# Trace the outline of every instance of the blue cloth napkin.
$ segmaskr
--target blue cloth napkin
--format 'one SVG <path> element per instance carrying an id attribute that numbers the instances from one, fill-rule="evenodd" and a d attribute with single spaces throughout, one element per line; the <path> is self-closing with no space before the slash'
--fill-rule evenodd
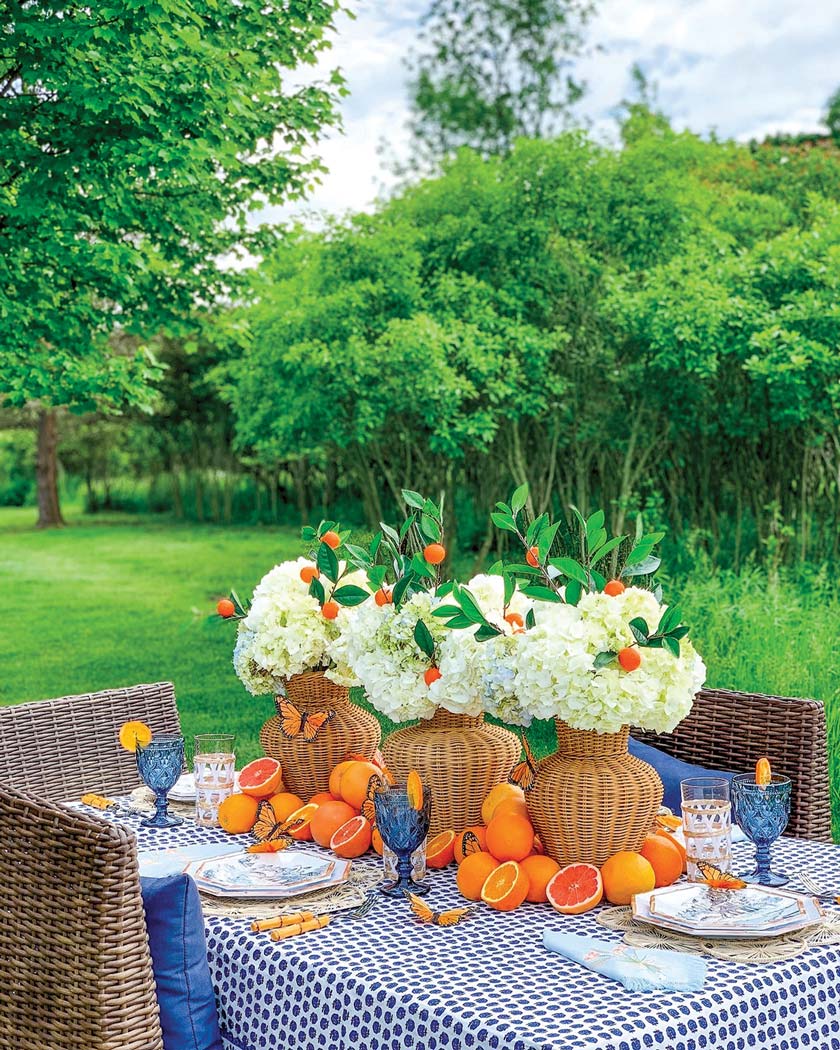
<path id="1" fill-rule="evenodd" d="M 622 943 L 617 943 L 546 929 L 543 934 L 543 943 L 547 949 L 617 981 L 630 991 L 652 991 L 657 990 L 698 991 L 704 986 L 707 965 L 701 958 L 684 953 L 660 949 L 638 948 Z"/>

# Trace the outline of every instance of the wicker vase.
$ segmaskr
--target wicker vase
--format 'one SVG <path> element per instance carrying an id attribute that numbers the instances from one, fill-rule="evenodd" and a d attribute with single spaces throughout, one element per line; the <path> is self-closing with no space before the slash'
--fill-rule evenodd
<path id="1" fill-rule="evenodd" d="M 628 753 L 629 727 L 624 727 L 620 732 L 607 734 L 574 729 L 558 718 L 556 724 L 558 747 L 555 753 L 540 762 L 535 783 L 527 798 L 532 820 L 547 853 L 562 865 L 580 861 L 601 866 L 612 854 L 622 850 L 638 850 L 652 825 L 663 796 L 662 783 L 656 771 L 648 764 Z"/>
<path id="2" fill-rule="evenodd" d="M 431 719 L 393 733 L 384 741 L 383 752 L 386 764 L 399 779 L 404 780 L 414 768 L 432 791 L 431 835 L 450 829 L 458 831 L 472 824 L 480 824 L 482 802 L 492 787 L 506 779 L 520 755 L 520 739 L 508 730 L 484 722 L 484 715 L 473 717 L 450 713 L 439 707 Z"/>
<path id="3" fill-rule="evenodd" d="M 347 688 L 333 683 L 320 670 L 293 676 L 285 681 L 286 696 L 275 698 L 279 713 L 266 721 L 260 732 L 260 743 L 265 754 L 280 761 L 283 769 L 283 781 L 288 790 L 307 800 L 317 793 L 328 791 L 330 771 L 349 754 L 371 756 L 379 746 L 381 735 L 380 725 L 374 716 L 351 703 Z M 283 735 L 280 726 L 279 701 L 286 698 L 302 712 L 333 711 L 333 717 L 322 726 L 313 740 L 307 742 L 302 735 L 291 739 Z"/>

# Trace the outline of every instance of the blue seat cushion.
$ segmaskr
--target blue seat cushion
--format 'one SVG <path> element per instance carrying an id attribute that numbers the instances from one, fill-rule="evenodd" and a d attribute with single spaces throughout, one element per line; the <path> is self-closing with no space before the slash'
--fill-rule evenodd
<path id="1" fill-rule="evenodd" d="M 629 745 L 630 753 L 654 767 L 662 780 L 664 789 L 663 802 L 675 815 L 681 815 L 681 799 L 680 782 L 691 777 L 710 776 L 721 777 L 731 780 L 733 773 L 719 770 L 712 770 L 680 760 L 653 746 L 640 742 L 630 736 Z"/>
<path id="2" fill-rule="evenodd" d="M 145 912 L 165 1050 L 222 1050 L 216 1003 L 208 964 L 204 924 L 199 894 L 195 883 L 188 875 L 179 874 L 160 878 L 141 877 L 141 890 Z"/>

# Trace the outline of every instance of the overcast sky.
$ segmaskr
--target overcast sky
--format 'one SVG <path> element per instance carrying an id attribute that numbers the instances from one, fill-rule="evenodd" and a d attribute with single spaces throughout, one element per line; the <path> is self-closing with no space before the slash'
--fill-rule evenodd
<path id="1" fill-rule="evenodd" d="M 615 134 L 614 108 L 630 91 L 629 70 L 637 61 L 658 87 L 660 105 L 676 127 L 745 140 L 776 131 L 792 132 L 818 130 L 826 99 L 840 83 L 840 0 L 691 0 L 599 0 L 598 13 L 589 30 L 590 43 L 602 49 L 580 63 L 577 72 L 588 82 L 588 91 L 577 112 L 591 123 L 594 133 L 607 139 Z M 343 103 L 344 135 L 332 135 L 319 150 L 330 171 L 305 208 L 294 206 L 294 214 L 366 209 L 390 178 L 379 151 L 383 141 L 399 156 L 404 151 L 406 114 L 405 57 L 417 40 L 418 22 L 429 0 L 349 0 L 357 19 L 339 18 L 336 42 L 321 64 L 324 69 L 342 68 L 351 94 Z M 287 217 L 291 210 L 285 208 L 274 217 Z"/>

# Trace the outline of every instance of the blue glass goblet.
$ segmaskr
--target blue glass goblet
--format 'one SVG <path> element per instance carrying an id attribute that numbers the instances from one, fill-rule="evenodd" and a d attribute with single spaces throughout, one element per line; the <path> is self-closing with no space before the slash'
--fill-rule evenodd
<path id="1" fill-rule="evenodd" d="M 412 854 L 426 839 L 430 824 L 431 793 L 428 787 L 423 787 L 423 802 L 420 809 L 415 809 L 411 804 L 405 787 L 394 786 L 378 790 L 374 797 L 375 817 L 383 842 L 397 857 L 397 880 L 382 882 L 379 891 L 388 896 L 403 898 L 405 889 L 422 896 L 430 892 L 427 883 L 412 881 Z"/>
<path id="2" fill-rule="evenodd" d="M 168 813 L 168 794 L 181 775 L 184 762 L 184 740 L 182 736 L 170 735 L 157 735 L 145 746 L 138 744 L 136 751 L 137 769 L 143 781 L 155 794 L 155 813 L 141 822 L 144 827 L 166 828 L 183 824 L 183 818 Z"/>
<path id="3" fill-rule="evenodd" d="M 732 805 L 734 818 L 745 834 L 755 845 L 756 869 L 752 872 L 742 876 L 746 881 L 769 886 L 782 886 L 789 881 L 788 876 L 770 869 L 770 848 L 786 827 L 790 816 L 791 782 L 789 778 L 773 774 L 770 783 L 765 785 L 757 784 L 754 774 L 737 774 L 732 781 Z"/>

